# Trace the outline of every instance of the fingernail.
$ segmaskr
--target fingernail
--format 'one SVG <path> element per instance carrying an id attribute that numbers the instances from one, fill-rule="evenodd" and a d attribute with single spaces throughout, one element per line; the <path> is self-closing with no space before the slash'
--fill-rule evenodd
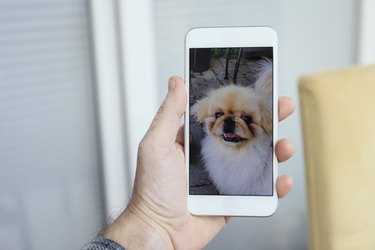
<path id="1" fill-rule="evenodd" d="M 168 84 L 168 91 L 170 91 L 174 90 L 174 89 L 176 85 L 176 83 L 174 79 L 172 78 L 170 78 Z"/>

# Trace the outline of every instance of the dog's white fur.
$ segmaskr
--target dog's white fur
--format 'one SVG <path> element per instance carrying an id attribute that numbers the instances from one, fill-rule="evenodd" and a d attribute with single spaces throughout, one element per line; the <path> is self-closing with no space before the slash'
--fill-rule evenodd
<path id="1" fill-rule="evenodd" d="M 234 195 L 272 195 L 272 146 L 271 148 L 272 135 L 264 135 L 259 141 L 244 150 L 234 153 L 222 144 L 218 143 L 212 136 L 206 136 L 202 142 L 202 153 L 205 165 L 211 179 L 221 194 Z"/>
<path id="2" fill-rule="evenodd" d="M 258 67 L 257 68 L 258 71 L 257 76 L 257 80 L 254 85 L 255 89 L 266 94 L 272 98 L 272 79 L 273 77 L 272 62 L 270 59 L 264 58 L 263 59 L 258 61 L 257 63 Z"/>
<path id="3" fill-rule="evenodd" d="M 231 142 L 220 140 L 207 131 L 210 128 L 208 124 L 211 118 L 207 118 L 203 123 L 200 111 L 199 102 L 192 107 L 192 114 L 197 116 L 205 126 L 206 134 L 201 144 L 202 148 L 201 152 L 203 157 L 204 163 L 211 179 L 221 194 L 232 195 L 272 195 L 273 191 L 272 178 L 272 156 L 273 152 L 272 141 L 272 131 L 268 131 L 260 126 L 256 126 L 255 131 L 256 136 L 250 139 L 251 142 L 237 148 L 232 148 L 228 146 Z M 254 98 L 254 92 L 260 100 L 256 100 L 256 102 L 266 106 L 272 115 L 272 61 L 268 60 L 264 60 L 260 65 L 259 72 L 254 88 L 248 88 L 238 87 L 233 85 L 228 88 L 228 94 L 230 89 L 239 88 L 241 92 L 250 91 L 246 98 Z M 210 101 L 209 99 L 218 89 L 208 94 L 205 101 Z M 272 117 L 267 117 L 269 118 L 272 125 Z"/>

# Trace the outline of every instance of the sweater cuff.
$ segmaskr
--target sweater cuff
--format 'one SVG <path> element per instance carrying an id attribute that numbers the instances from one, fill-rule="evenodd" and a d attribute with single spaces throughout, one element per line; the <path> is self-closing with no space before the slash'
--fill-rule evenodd
<path id="1" fill-rule="evenodd" d="M 103 237 L 97 237 L 88 244 L 81 250 L 126 250 L 126 249 L 117 243 L 111 240 L 107 239 Z"/>

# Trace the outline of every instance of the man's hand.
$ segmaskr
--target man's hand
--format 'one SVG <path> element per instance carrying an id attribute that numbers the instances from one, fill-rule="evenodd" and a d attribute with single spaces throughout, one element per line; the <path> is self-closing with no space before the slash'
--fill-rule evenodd
<path id="1" fill-rule="evenodd" d="M 169 82 L 169 90 L 165 99 L 146 134 L 139 145 L 136 175 L 132 197 L 128 207 L 104 234 L 105 237 L 115 241 L 122 245 L 127 249 L 202 249 L 224 226 L 228 221 L 227 217 L 192 216 L 187 209 L 187 180 L 185 164 L 183 128 L 180 127 L 180 119 L 185 111 L 187 96 L 183 80 L 178 77 L 172 77 Z M 286 139 L 282 139 L 277 142 L 275 149 L 279 162 L 287 161 L 292 155 L 294 150 L 292 143 Z M 289 116 L 294 110 L 294 105 L 291 99 L 282 96 L 279 100 L 279 122 Z M 279 198 L 284 196 L 292 189 L 292 179 L 288 176 L 278 176 L 276 183 L 276 187 Z"/>

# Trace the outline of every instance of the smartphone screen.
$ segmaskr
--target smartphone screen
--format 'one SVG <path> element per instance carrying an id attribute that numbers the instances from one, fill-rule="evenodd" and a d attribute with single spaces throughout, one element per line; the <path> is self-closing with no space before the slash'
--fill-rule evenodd
<path id="1" fill-rule="evenodd" d="M 189 55 L 189 172 L 189 195 L 265 196 L 273 196 L 273 160 L 273 104 L 273 47 L 227 47 L 225 48 L 189 48 Z"/>

